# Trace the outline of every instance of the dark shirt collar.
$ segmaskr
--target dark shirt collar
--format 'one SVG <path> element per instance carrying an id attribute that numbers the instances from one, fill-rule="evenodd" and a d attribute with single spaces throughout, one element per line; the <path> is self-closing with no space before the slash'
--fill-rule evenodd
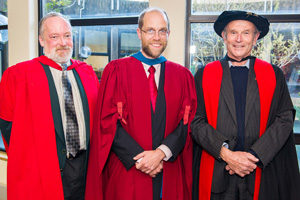
<path id="1" fill-rule="evenodd" d="M 255 58 L 257 57 L 251 56 L 251 55 L 244 58 L 239 61 L 236 60 L 228 56 L 228 54 L 226 54 L 224 58 L 225 59 L 228 61 L 238 62 L 242 62 L 246 60 L 253 59 L 251 58 Z"/>

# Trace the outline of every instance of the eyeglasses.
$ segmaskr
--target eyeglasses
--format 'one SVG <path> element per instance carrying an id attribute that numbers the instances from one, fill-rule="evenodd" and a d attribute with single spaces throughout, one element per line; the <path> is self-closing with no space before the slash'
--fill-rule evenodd
<path id="1" fill-rule="evenodd" d="M 146 30 L 140 29 L 140 30 L 150 36 L 153 36 L 157 31 L 153 29 L 151 29 L 151 28 Z M 166 29 L 160 29 L 162 30 L 158 30 L 158 35 L 160 36 L 164 36 L 168 35 L 168 30 Z"/>

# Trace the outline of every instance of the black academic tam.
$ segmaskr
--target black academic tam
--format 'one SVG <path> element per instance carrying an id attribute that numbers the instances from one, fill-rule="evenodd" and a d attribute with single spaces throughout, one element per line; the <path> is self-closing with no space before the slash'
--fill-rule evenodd
<path id="1" fill-rule="evenodd" d="M 228 23 L 235 20 L 246 20 L 252 22 L 256 27 L 259 30 L 260 34 L 258 39 L 260 39 L 262 38 L 268 33 L 270 24 L 268 20 L 264 17 L 251 12 L 241 11 L 237 10 L 235 11 L 225 11 L 222 13 L 221 14 L 215 22 L 214 25 L 214 29 L 217 34 L 221 37 L 222 37 L 222 32 Z"/>

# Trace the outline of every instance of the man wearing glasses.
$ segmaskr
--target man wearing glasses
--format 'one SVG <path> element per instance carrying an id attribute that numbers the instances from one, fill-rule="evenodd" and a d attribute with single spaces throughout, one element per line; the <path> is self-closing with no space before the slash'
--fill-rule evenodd
<path id="1" fill-rule="evenodd" d="M 190 130 L 189 126 L 195 113 L 196 105 L 196 99 L 193 78 L 188 69 L 178 64 L 169 61 L 161 55 L 166 48 L 170 32 L 168 16 L 163 10 L 155 8 L 148 8 L 140 14 L 137 32 L 142 46 L 139 52 L 129 57 L 112 61 L 105 68 L 101 81 L 98 102 L 98 107 L 96 111 L 95 132 L 93 133 L 88 170 L 86 199 L 107 199 L 111 200 L 124 199 L 137 200 L 142 199 L 146 200 L 161 199 L 191 199 L 191 186 L 192 176 L 191 172 L 192 158 L 192 142 L 189 134 Z"/>

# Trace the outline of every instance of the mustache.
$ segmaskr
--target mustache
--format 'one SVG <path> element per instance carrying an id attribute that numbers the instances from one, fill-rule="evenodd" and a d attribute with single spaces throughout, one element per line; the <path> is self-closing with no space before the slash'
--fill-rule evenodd
<path id="1" fill-rule="evenodd" d="M 57 48 L 55 49 L 57 50 L 71 50 L 71 47 L 59 47 Z"/>

